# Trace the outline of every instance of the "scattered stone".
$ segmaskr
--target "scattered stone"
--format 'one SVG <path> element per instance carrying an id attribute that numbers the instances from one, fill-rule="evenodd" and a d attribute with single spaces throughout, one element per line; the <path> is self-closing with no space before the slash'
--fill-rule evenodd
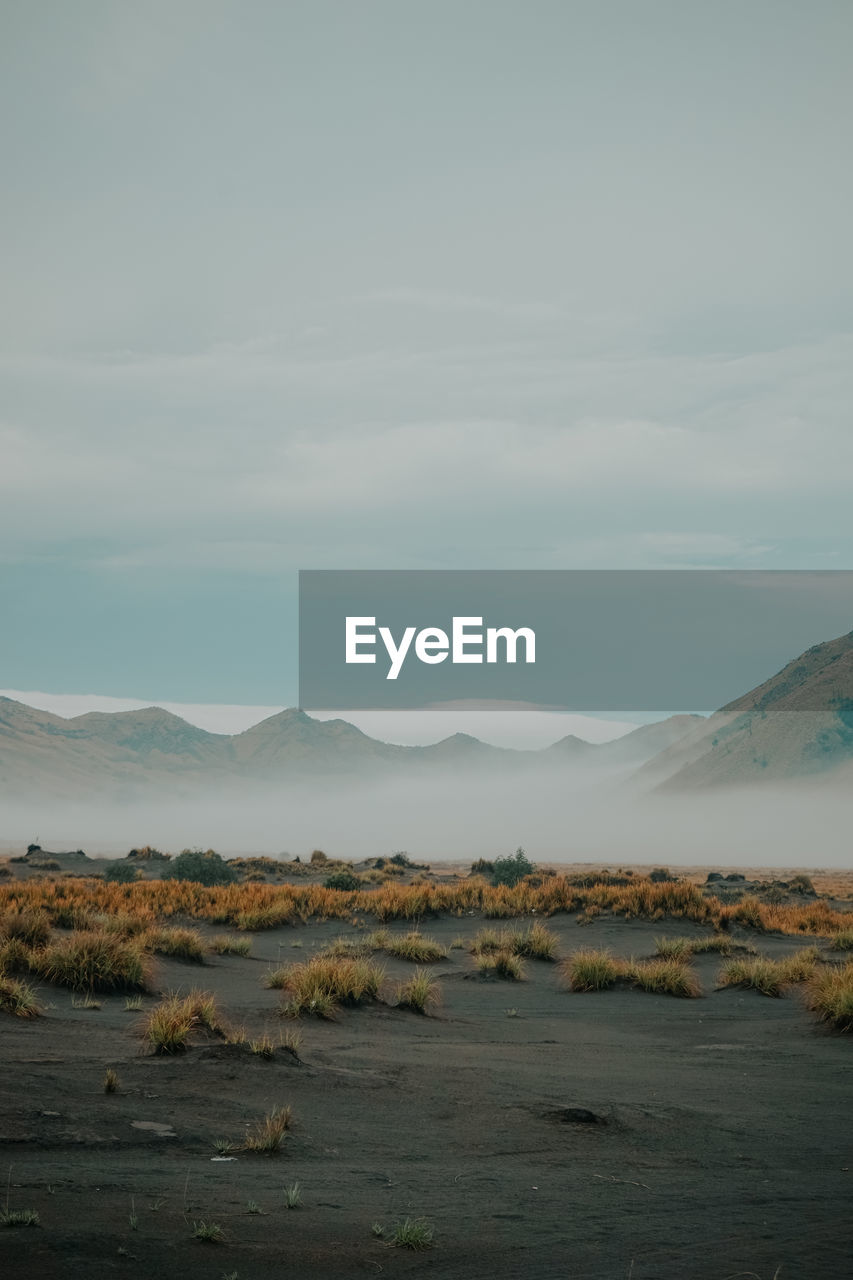
<path id="1" fill-rule="evenodd" d="M 546 1113 L 547 1117 L 559 1123 L 590 1125 L 605 1125 L 607 1122 L 604 1117 L 586 1108 L 575 1106 L 570 1106 L 553 1110 Z"/>
<path id="2" fill-rule="evenodd" d="M 176 1135 L 172 1126 L 168 1124 L 159 1122 L 142 1120 L 136 1120 L 131 1122 L 132 1127 L 140 1130 L 149 1131 L 161 1137 L 175 1137 Z"/>

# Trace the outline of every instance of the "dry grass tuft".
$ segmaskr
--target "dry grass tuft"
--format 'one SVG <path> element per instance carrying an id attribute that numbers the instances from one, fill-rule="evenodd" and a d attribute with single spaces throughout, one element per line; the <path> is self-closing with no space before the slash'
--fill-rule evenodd
<path id="1" fill-rule="evenodd" d="M 786 987 L 809 981 L 814 977 L 820 958 L 819 953 L 814 946 L 800 950 L 788 957 L 778 960 L 759 956 L 748 959 L 731 959 L 722 967 L 717 980 L 720 987 L 738 986 L 747 989 L 754 989 L 767 996 L 779 997 Z"/>
<path id="2" fill-rule="evenodd" d="M 840 1032 L 853 1031 L 853 961 L 848 961 L 845 965 L 838 967 L 833 966 L 813 975 L 806 989 L 806 1001 L 808 1008 Z"/>
<path id="3" fill-rule="evenodd" d="M 575 952 L 561 965 L 560 975 L 572 991 L 587 992 L 607 989 L 621 983 L 646 991 L 693 999 L 702 993 L 694 972 L 684 960 L 661 957 L 649 960 L 624 960 L 614 956 L 608 950 L 582 949 Z"/>
<path id="4" fill-rule="evenodd" d="M 398 1004 L 403 1007 L 407 1007 L 420 1014 L 425 1015 L 441 1003 L 441 991 L 438 982 L 433 979 L 427 971 L 416 970 L 415 974 L 398 988 Z"/>
<path id="5" fill-rule="evenodd" d="M 200 964 L 205 963 L 205 946 L 202 938 L 198 931 L 194 929 L 167 927 L 148 929 L 140 938 L 143 947 L 158 954 Z"/>
<path id="6" fill-rule="evenodd" d="M 479 931 L 472 942 L 470 949 L 475 956 L 481 956 L 504 952 L 520 957 L 527 957 L 550 961 L 557 959 L 558 939 L 546 926 L 538 922 L 525 929 L 501 929 L 487 928 Z"/>
<path id="7" fill-rule="evenodd" d="M 0 922 L 0 941 L 17 940 L 32 949 L 43 947 L 49 942 L 51 934 L 50 920 L 45 911 L 37 909 L 23 910 L 7 912 Z"/>
<path id="8" fill-rule="evenodd" d="M 289 997 L 283 1011 L 290 1016 L 298 1016 L 305 1013 L 323 1017 L 330 1016 L 337 1004 L 356 1005 L 378 998 L 385 975 L 383 969 L 366 958 L 346 958 L 338 959 L 319 955 L 306 962 L 285 966 L 269 975 L 268 985 L 285 990 Z"/>
<path id="9" fill-rule="evenodd" d="M 32 968 L 46 981 L 78 991 L 146 990 L 150 982 L 151 972 L 149 959 L 139 942 L 103 933 L 87 932 L 74 932 L 69 937 L 53 943 L 41 951 L 33 953 Z"/>
<path id="10" fill-rule="evenodd" d="M 572 991 L 583 992 L 602 990 L 615 985 L 621 974 L 621 963 L 608 951 L 589 948 L 576 951 L 560 966 L 560 974 Z"/>
<path id="11" fill-rule="evenodd" d="M 292 1107 L 288 1106 L 274 1109 L 247 1131 L 244 1150 L 267 1154 L 277 1153 L 293 1125 Z"/>
<path id="12" fill-rule="evenodd" d="M 434 940 L 424 936 L 417 932 L 411 932 L 401 937 L 395 937 L 391 936 L 382 949 L 394 957 L 418 963 L 430 963 L 446 958 L 447 950 Z"/>
<path id="13" fill-rule="evenodd" d="M 631 961 L 625 966 L 624 976 L 630 984 L 648 992 L 666 994 L 686 998 L 697 998 L 702 992 L 695 974 L 684 960 L 660 958 L 640 962 Z"/>
<path id="14" fill-rule="evenodd" d="M 688 960 L 692 955 L 711 953 L 717 953 L 726 956 L 739 952 L 755 954 L 755 948 L 752 944 L 736 941 L 724 934 L 717 934 L 704 938 L 670 937 L 655 937 L 655 954 L 661 958 L 675 960 Z"/>
<path id="15" fill-rule="evenodd" d="M 209 993 L 194 990 L 184 997 L 171 992 L 150 1012 L 143 1025 L 142 1034 L 155 1054 L 170 1054 L 182 1052 L 188 1047 L 191 1033 L 203 1027 L 217 1034 L 224 1034 L 214 997 Z"/>
<path id="16" fill-rule="evenodd" d="M 28 1019 L 36 1018 L 41 1015 L 42 1009 L 32 988 L 26 983 L 0 974 L 0 1010 L 13 1016 Z"/>
<path id="17" fill-rule="evenodd" d="M 482 977 L 495 977 L 511 981 L 522 981 L 526 975 L 522 959 L 508 948 L 482 953 L 477 958 L 477 969 Z"/>
<path id="18" fill-rule="evenodd" d="M 213 953 L 219 955 L 235 955 L 246 957 L 250 954 L 252 945 L 252 938 L 239 938 L 232 935 L 225 934 L 215 936 L 211 941 L 209 950 Z"/>

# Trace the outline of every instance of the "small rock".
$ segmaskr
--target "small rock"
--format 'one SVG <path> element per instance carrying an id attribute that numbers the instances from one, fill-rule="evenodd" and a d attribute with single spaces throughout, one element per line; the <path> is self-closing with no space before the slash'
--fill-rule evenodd
<path id="1" fill-rule="evenodd" d="M 131 1122 L 131 1126 L 137 1129 L 151 1132 L 162 1137 L 175 1137 L 176 1135 L 172 1126 L 168 1124 L 159 1122 L 142 1120 L 136 1120 Z"/>
<path id="2" fill-rule="evenodd" d="M 603 1125 L 607 1123 L 604 1117 L 586 1108 L 575 1106 L 570 1106 L 553 1110 L 547 1113 L 548 1117 L 559 1123 L 590 1125 Z"/>

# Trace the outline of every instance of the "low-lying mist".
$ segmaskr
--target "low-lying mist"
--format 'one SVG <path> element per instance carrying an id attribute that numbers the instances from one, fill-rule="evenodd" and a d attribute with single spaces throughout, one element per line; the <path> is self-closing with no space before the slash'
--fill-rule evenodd
<path id="1" fill-rule="evenodd" d="M 243 784 L 194 792 L 181 798 L 156 794 L 132 801 L 17 799 L 5 805 L 0 840 L 6 850 L 35 842 L 50 850 L 83 849 L 92 854 L 124 855 L 131 847 L 149 844 L 172 852 L 188 846 L 212 847 L 224 854 L 251 853 L 291 856 L 320 848 L 337 857 L 357 859 L 402 850 L 421 861 L 464 861 L 511 852 L 521 844 L 532 859 L 544 861 L 749 866 L 846 867 L 852 863 L 849 789 L 823 781 L 681 795 L 669 793 L 638 795 L 616 781 L 558 768 L 539 773 L 432 771 L 426 776 L 304 778 L 286 785 Z"/>

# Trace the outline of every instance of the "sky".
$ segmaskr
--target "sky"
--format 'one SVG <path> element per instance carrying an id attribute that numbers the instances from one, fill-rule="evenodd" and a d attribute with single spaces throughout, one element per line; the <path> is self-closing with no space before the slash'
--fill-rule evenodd
<path id="1" fill-rule="evenodd" d="M 12 691 L 233 707 L 278 708 L 296 699 L 296 570 L 303 568 L 852 568 L 853 257 L 849 248 L 852 7 L 844 0 L 601 1 L 279 2 L 44 0 L 38 5 L 0 2 L 0 139 L 5 191 L 0 210 L 3 304 L 0 314 L 0 685 Z"/>

